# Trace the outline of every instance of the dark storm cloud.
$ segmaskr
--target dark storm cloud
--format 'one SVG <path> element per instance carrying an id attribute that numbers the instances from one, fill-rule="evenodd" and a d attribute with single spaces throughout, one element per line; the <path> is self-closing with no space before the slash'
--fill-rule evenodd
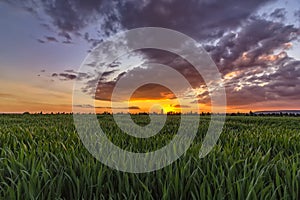
<path id="1" fill-rule="evenodd" d="M 257 103 L 265 101 L 280 100 L 285 100 L 287 101 L 300 99 L 300 89 L 298 86 L 300 83 L 300 61 L 297 61 L 291 58 L 286 59 L 281 61 L 275 65 L 278 69 L 274 73 L 261 75 L 253 73 L 246 76 L 241 77 L 237 77 L 232 80 L 232 84 L 227 84 L 226 87 L 227 92 L 228 104 L 237 106 L 240 105 L 245 105 L 253 103 Z M 244 83 L 243 87 L 237 91 L 235 87 L 239 85 L 239 83 Z M 261 86 L 254 83 L 264 83 L 267 85 Z M 293 105 L 298 107 L 299 105 Z"/>
<path id="2" fill-rule="evenodd" d="M 275 94 L 277 90 L 278 94 L 284 87 L 270 87 L 283 80 L 274 78 L 275 75 L 256 75 L 263 73 L 269 67 L 273 65 L 279 68 L 275 74 L 278 76 L 285 73 L 288 68 L 286 68 L 291 61 L 286 52 L 287 45 L 299 37 L 299 29 L 291 25 L 275 22 L 265 20 L 258 17 L 252 17 L 246 21 L 239 31 L 235 32 L 230 32 L 223 36 L 216 45 L 206 46 L 206 48 L 218 66 L 221 72 L 224 76 L 228 73 L 242 71 L 246 71 L 239 74 L 234 78 L 226 82 L 226 86 L 229 99 L 228 101 L 230 105 L 235 105 L 246 104 L 252 102 L 259 102 L 276 98 L 283 98 L 282 95 Z M 203 79 L 193 67 L 188 62 L 176 55 L 162 51 L 156 50 L 149 49 L 139 51 L 147 58 L 144 63 L 159 63 L 164 64 L 173 68 L 185 76 L 193 87 L 198 87 L 204 84 Z M 102 79 L 98 82 L 97 78 L 87 81 L 83 90 L 92 95 L 99 100 L 111 101 L 111 94 L 119 78 L 127 74 L 123 71 L 118 77 L 110 81 L 106 81 Z M 143 92 L 136 93 L 136 99 L 164 99 L 170 95 L 165 89 L 153 84 L 151 87 L 145 87 Z M 117 69 L 105 72 L 103 77 L 108 77 L 116 72 L 123 63 L 115 61 L 117 64 L 112 67 Z M 208 103 L 209 96 L 204 93 L 198 98 L 200 103 Z M 96 93 L 92 94 L 92 88 L 97 88 Z M 238 90 L 236 89 L 239 85 L 241 81 L 242 88 Z M 260 86 L 261 83 L 268 83 L 268 86 Z M 293 91 L 290 86 L 285 86 L 290 88 L 288 90 L 291 94 Z M 278 54 L 274 54 L 276 50 L 280 50 Z M 296 76 L 289 79 L 297 80 Z M 254 83 L 247 85 L 242 82 Z M 274 79 L 274 82 L 270 82 Z"/>
<path id="3" fill-rule="evenodd" d="M 286 50 L 292 47 L 293 42 L 300 38 L 300 30 L 295 26 L 266 20 L 259 17 L 251 17 L 240 29 L 238 32 L 231 32 L 222 37 L 216 45 L 209 45 L 204 48 L 211 54 L 213 59 L 217 64 L 224 78 L 231 73 L 235 76 L 227 80 L 225 79 L 225 85 L 227 93 L 227 97 L 228 105 L 233 106 L 250 105 L 256 103 L 270 101 L 287 101 L 300 99 L 300 91 L 298 86 L 300 83 L 300 62 L 288 56 Z M 209 96 L 204 96 L 204 98 L 199 98 L 199 102 L 208 100 Z M 290 105 L 292 106 L 300 106 L 299 105 Z"/>
<path id="4" fill-rule="evenodd" d="M 300 82 L 299 76 L 300 78 L 300 61 L 296 61 L 294 60 L 292 61 L 291 61 L 287 64 L 281 67 L 276 73 L 272 74 L 269 78 L 271 79 L 270 83 L 267 88 L 266 92 L 274 93 L 279 96 L 285 98 L 299 99 L 300 97 L 300 90 L 299 86 Z"/>
<path id="5" fill-rule="evenodd" d="M 144 64 L 158 63 L 168 66 L 176 70 L 186 77 L 186 78 L 192 86 L 193 87 L 197 87 L 202 84 L 204 83 L 203 79 L 196 69 L 187 61 L 179 56 L 169 52 L 155 49 L 145 49 L 143 50 L 139 50 L 138 52 L 144 55 L 146 59 L 144 62 Z"/>
<path id="6" fill-rule="evenodd" d="M 99 24 L 98 31 L 99 35 L 108 35 L 116 31 L 120 28 L 129 29 L 138 27 L 151 26 L 168 28 L 180 31 L 196 38 L 204 39 L 217 38 L 223 35 L 226 31 L 238 27 L 242 21 L 246 19 L 254 13 L 257 9 L 271 0 L 255 0 L 247 1 L 233 0 L 221 1 L 193 0 L 189 1 L 175 0 L 154 1 L 146 0 L 142 1 L 138 0 L 131 0 L 125 1 L 117 0 L 113 1 L 105 0 L 67 0 L 41 1 L 37 2 L 32 0 L 16 0 L 12 1 L 5 1 L 22 7 L 42 19 L 44 14 L 50 18 L 49 25 L 57 29 L 58 35 L 65 38 L 69 41 L 71 37 L 70 33 L 77 35 L 85 28 L 89 25 L 96 22 Z M 84 38 L 91 43 L 97 43 L 98 39 L 91 39 L 88 34 L 84 34 Z"/>
<path id="7" fill-rule="evenodd" d="M 158 75 L 160 71 L 151 70 L 151 63 L 159 63 L 164 64 L 173 68 L 184 75 L 193 87 L 197 87 L 203 82 L 202 78 L 196 70 L 188 62 L 176 55 L 163 51 L 151 49 L 147 49 L 138 52 L 143 54 L 146 58 L 142 64 L 142 65 L 148 69 L 145 71 L 139 66 L 129 71 L 130 72 L 123 71 L 118 67 L 124 64 L 118 60 L 114 62 L 117 66 L 112 67 L 120 70 L 109 70 L 109 67 L 107 72 L 102 72 L 102 77 L 98 78 L 96 73 L 93 79 L 87 80 L 83 89 L 84 92 L 89 94 L 99 100 L 103 100 L 107 101 L 111 100 L 111 96 L 116 84 L 122 76 L 123 77 L 131 82 L 135 82 L 139 80 L 143 80 L 146 76 L 151 77 L 153 76 L 159 79 Z M 158 100 L 161 99 L 175 99 L 176 97 L 170 90 L 166 88 L 156 84 L 150 84 L 140 88 L 132 97 L 137 100 L 148 99 Z M 173 77 L 169 77 L 170 81 L 174 81 Z M 136 51 L 132 54 L 136 55 Z M 177 88 L 181 88 L 180 84 Z M 94 93 L 94 88 L 97 90 Z"/>
<path id="8" fill-rule="evenodd" d="M 290 60 L 285 51 L 293 41 L 299 38 L 300 30 L 292 25 L 287 25 L 277 22 L 268 21 L 259 17 L 251 17 L 241 26 L 239 31 L 235 32 L 230 32 L 223 36 L 215 46 L 206 46 L 206 50 L 210 53 L 213 59 L 217 64 L 222 74 L 225 75 L 230 72 L 247 71 L 237 75 L 231 80 L 226 82 L 227 90 L 232 98 L 229 103 L 233 102 L 237 104 L 243 104 L 248 102 L 248 100 L 241 100 L 249 97 L 249 102 L 257 102 L 272 98 L 272 94 L 281 88 L 277 88 L 274 90 L 267 90 L 267 86 L 263 87 L 257 84 L 268 83 L 272 80 L 270 76 L 263 78 L 255 75 L 262 73 L 271 65 L 278 66 L 281 70 Z M 175 69 L 184 75 L 194 87 L 204 84 L 203 80 L 199 74 L 192 67 L 189 63 L 175 55 L 168 55 L 164 52 L 149 50 L 142 52 L 146 55 L 149 62 L 165 64 Z M 242 80 L 255 83 L 252 86 L 244 85 L 242 89 L 238 91 L 234 90 Z M 209 96 L 207 95 L 202 95 L 198 99 L 205 103 Z M 283 74 L 286 68 L 282 71 L 278 71 L 277 75 Z M 280 53 L 275 54 L 276 49 Z M 295 81 L 298 78 L 293 77 Z M 263 92 L 268 91 L 268 94 Z"/>
<path id="9" fill-rule="evenodd" d="M 258 17 L 254 17 L 250 19 L 242 26 L 240 31 L 236 33 L 232 32 L 221 38 L 217 45 L 213 46 L 206 46 L 205 48 L 211 55 L 213 59 L 217 64 L 221 71 L 228 72 L 234 70 L 256 66 L 264 66 L 268 64 L 268 60 L 259 59 L 260 56 L 272 54 L 275 50 L 284 48 L 286 44 L 295 40 L 299 37 L 300 30 L 292 25 L 286 25 L 282 23 L 279 23 L 265 20 Z"/>
<path id="10" fill-rule="evenodd" d="M 139 89 L 134 92 L 131 98 L 135 99 L 136 100 L 151 99 L 151 100 L 170 99 L 176 99 L 176 96 L 167 88 L 163 86 L 155 84 L 148 84 L 141 86 Z"/>
<path id="11" fill-rule="evenodd" d="M 137 27 L 149 26 L 162 27 L 168 28 L 180 31 L 196 38 L 206 39 L 215 38 L 222 36 L 224 32 L 237 27 L 243 20 L 248 18 L 251 15 L 261 6 L 270 1 L 266 0 L 238 1 L 239 0 L 217 1 L 207 1 L 203 0 L 197 1 L 193 0 L 189 1 L 175 0 L 170 1 L 130 1 L 120 2 L 118 8 L 121 18 L 121 23 L 124 27 L 129 29 Z"/>
<path id="12" fill-rule="evenodd" d="M 176 97 L 170 90 L 162 86 L 154 84 L 148 84 L 141 87 L 133 94 L 131 98 L 135 100 L 142 100 L 149 99 L 154 100 L 171 99 L 175 99 Z M 83 89 L 85 92 L 93 96 L 94 96 L 95 99 L 105 101 L 111 101 L 113 91 L 116 85 L 117 81 L 112 81 L 106 82 L 94 80 L 90 80 Z M 95 88 L 96 86 L 96 91 L 94 95 L 92 89 Z"/>

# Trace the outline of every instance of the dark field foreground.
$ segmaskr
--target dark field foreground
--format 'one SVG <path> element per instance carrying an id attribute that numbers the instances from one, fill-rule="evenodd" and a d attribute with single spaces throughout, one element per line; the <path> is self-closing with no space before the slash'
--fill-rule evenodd
<path id="1" fill-rule="evenodd" d="M 0 199 L 144 199 L 284 199 L 300 199 L 300 118 L 286 117 L 227 117 L 223 132 L 217 144 L 211 153 L 203 159 L 199 159 L 198 155 L 202 139 L 205 136 L 210 117 L 202 117 L 197 137 L 187 153 L 171 165 L 155 172 L 140 174 L 130 174 L 111 169 L 102 164 L 89 154 L 81 142 L 75 130 L 72 115 L 0 115 Z M 158 135 L 150 139 L 136 139 L 121 132 L 114 123 L 112 117 L 108 115 L 98 116 L 100 124 L 110 140 L 122 148 L 136 152 L 152 151 L 162 147 L 170 141 L 178 128 L 179 116 L 169 116 L 166 126 Z M 144 125 L 148 123 L 148 116 L 132 116 L 137 124 Z"/>

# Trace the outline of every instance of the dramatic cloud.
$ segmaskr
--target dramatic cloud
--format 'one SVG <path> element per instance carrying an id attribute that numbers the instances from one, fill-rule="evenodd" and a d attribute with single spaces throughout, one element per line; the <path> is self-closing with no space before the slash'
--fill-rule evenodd
<path id="1" fill-rule="evenodd" d="M 262 66 L 266 65 L 270 62 L 275 61 L 276 57 L 268 57 L 269 55 L 273 55 L 274 51 L 278 49 L 282 50 L 288 48 L 292 41 L 296 40 L 299 36 L 300 30 L 292 25 L 285 25 L 281 23 L 274 22 L 255 17 L 248 20 L 244 26 L 242 26 L 240 32 L 231 32 L 220 39 L 216 46 L 207 46 L 206 49 L 212 56 L 212 57 L 222 71 L 226 72 L 239 69 L 256 66 Z"/>
<path id="2" fill-rule="evenodd" d="M 270 66 L 263 70 L 256 69 L 256 73 L 251 73 L 251 71 L 245 72 L 244 76 L 238 76 L 231 79 L 230 82 L 226 84 L 227 90 L 228 103 L 235 106 L 244 105 L 266 101 L 271 101 L 282 100 L 289 101 L 296 100 L 300 98 L 300 93 L 299 87 L 296 86 L 300 84 L 300 61 L 296 61 L 290 58 L 286 58 L 280 61 L 274 66 Z M 300 106 L 299 105 L 292 105 L 294 106 Z"/>
<path id="3" fill-rule="evenodd" d="M 272 0 L 259 0 L 243 1 L 235 0 L 221 1 L 193 0 L 189 1 L 175 0 L 153 1 L 149 0 L 131 0 L 125 1 L 117 0 L 113 1 L 107 0 L 56 0 L 52 1 L 16 0 L 6 2 L 22 7 L 39 18 L 49 21 L 44 25 L 50 29 L 57 29 L 58 35 L 70 41 L 72 39 L 70 34 L 77 35 L 82 35 L 88 41 L 94 44 L 98 42 L 100 38 L 92 39 L 88 33 L 81 32 L 91 24 L 99 24 L 98 28 L 98 36 L 103 36 L 108 35 L 120 29 L 129 29 L 138 27 L 151 26 L 168 28 L 180 31 L 196 38 L 203 39 L 217 38 L 223 35 L 227 31 L 236 28 L 259 8 Z"/>
<path id="4" fill-rule="evenodd" d="M 300 90 L 295 86 L 300 85 L 299 63 L 296 59 L 289 57 L 288 52 L 300 36 L 299 24 L 287 24 L 287 11 L 283 8 L 276 8 L 269 13 L 265 17 L 259 16 L 257 10 L 269 3 L 276 2 L 271 0 L 253 0 L 249 1 L 231 0 L 224 1 L 218 0 L 193 0 L 189 1 L 175 0 L 152 1 L 148 0 L 129 0 L 125 1 L 117 0 L 68 0 L 62 1 L 58 0 L 37 2 L 32 0 L 19 1 L 19 0 L 9 2 L 23 7 L 38 17 L 46 20 L 45 26 L 57 33 L 57 38 L 63 38 L 63 43 L 70 43 L 74 37 L 81 37 L 94 47 L 106 37 L 119 30 L 126 30 L 134 28 L 147 26 L 168 28 L 180 31 L 192 37 L 201 43 L 209 53 L 220 70 L 227 91 L 228 103 L 236 106 L 272 100 L 280 100 L 299 99 Z M 85 81 L 82 90 L 96 99 L 109 101 L 113 90 L 120 78 L 126 78 L 132 82 L 143 79 L 146 75 L 143 67 L 150 63 L 159 63 L 167 65 L 181 73 L 186 77 L 193 88 L 198 88 L 198 93 L 190 94 L 198 97 L 198 102 L 208 103 L 209 95 L 203 79 L 189 63 L 177 56 L 160 51 L 148 50 L 137 52 L 143 56 L 143 62 L 129 71 L 122 69 L 125 61 L 119 60 L 112 63 L 103 63 L 99 66 L 95 61 L 87 64 L 95 70 L 90 73 L 78 73 L 72 70 L 54 73 L 51 77 L 56 77 L 61 80 L 80 80 Z M 172 99 L 176 98 L 170 90 L 158 85 L 152 84 L 145 86 L 133 95 L 133 99 Z M 37 41 L 41 43 L 60 41 L 55 37 L 46 37 Z M 300 11 L 294 13 L 295 19 L 300 19 Z M 98 74 L 106 67 L 108 68 L 99 79 Z M 155 76 L 155 74 L 148 71 L 147 76 Z M 92 25 L 93 31 L 89 31 Z"/>
<path id="5" fill-rule="evenodd" d="M 228 30 L 234 29 L 240 25 L 242 21 L 246 19 L 255 12 L 258 8 L 266 3 L 272 1 L 264 0 L 240 1 L 236 0 L 220 1 L 208 1 L 204 0 L 196 1 L 195 0 L 189 1 L 174 0 L 170 1 L 151 1 L 127 1 L 119 3 L 119 12 L 122 26 L 128 29 L 138 27 L 149 26 L 164 27 L 180 31 L 189 35 L 195 38 L 207 40 L 213 38 L 217 38 L 223 35 Z"/>
<path id="6" fill-rule="evenodd" d="M 258 17 L 251 17 L 242 24 L 238 31 L 232 31 L 225 34 L 218 41 L 215 45 L 208 45 L 205 47 L 212 57 L 215 62 L 218 66 L 223 78 L 227 92 L 228 104 L 232 106 L 237 106 L 271 100 L 281 99 L 297 99 L 299 94 L 295 85 L 299 84 L 299 62 L 288 56 L 286 51 L 291 48 L 294 41 L 299 38 L 300 29 L 292 25 L 286 25 L 282 23 L 269 21 Z M 125 72 L 121 70 L 123 64 L 121 60 L 116 61 L 112 64 L 108 64 L 108 71 L 104 72 L 99 80 L 97 76 L 92 76 L 92 79 L 87 80 L 83 90 L 98 100 L 110 101 L 112 93 L 116 84 L 120 78 L 127 78 L 129 81 L 134 82 L 147 76 L 151 76 L 156 77 L 159 73 L 148 66 L 147 71 L 142 67 L 137 67 L 129 71 Z M 194 88 L 199 88 L 198 93 L 195 93 L 199 100 L 191 103 L 204 103 L 209 104 L 210 99 L 208 91 L 202 78 L 192 66 L 188 62 L 176 55 L 162 51 L 148 49 L 139 51 L 139 53 L 144 55 L 144 59 L 140 66 L 146 66 L 151 63 L 158 63 L 166 65 L 176 70 L 186 77 L 186 78 Z M 158 85 L 152 84 L 140 88 L 140 90 L 136 91 L 132 98 L 137 100 L 148 99 L 162 100 L 165 99 L 175 99 L 176 97 L 172 92 L 165 88 Z M 91 63 L 90 67 L 95 67 L 96 64 Z M 96 93 L 93 92 L 96 86 Z M 74 71 L 68 71 L 67 72 L 74 73 Z"/>
<path id="7" fill-rule="evenodd" d="M 127 73 L 118 74 L 118 77 L 111 81 L 108 81 L 102 76 L 99 81 L 98 78 L 92 79 L 86 82 L 85 86 L 83 89 L 83 91 L 93 96 L 98 100 L 109 101 L 111 100 L 113 91 L 119 79 L 122 77 L 127 80 L 128 88 L 127 86 L 128 91 L 131 88 L 130 84 L 144 79 L 144 76 L 152 76 L 148 73 L 156 72 L 153 70 L 147 70 L 140 68 L 135 68 L 135 69 Z M 130 98 L 133 100 L 144 100 L 148 99 L 155 100 L 170 99 L 174 99 L 177 97 L 169 89 L 163 86 L 156 84 L 147 84 L 142 86 L 135 91 Z M 104 77 L 108 77 L 112 72 L 107 73 L 103 73 Z M 123 90 L 124 96 L 129 92 L 127 91 Z M 93 95 L 93 90 L 96 86 L 96 91 Z"/>

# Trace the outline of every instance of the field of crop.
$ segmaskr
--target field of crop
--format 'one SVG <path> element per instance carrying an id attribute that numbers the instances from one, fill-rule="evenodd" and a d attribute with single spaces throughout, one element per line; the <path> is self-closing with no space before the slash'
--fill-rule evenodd
<path id="1" fill-rule="evenodd" d="M 209 116 L 201 117 L 199 130 L 196 138 L 187 153 L 174 163 L 160 170 L 150 173 L 134 174 L 117 171 L 105 166 L 90 155 L 81 142 L 76 132 L 71 115 L 0 115 L 0 199 L 144 199 L 284 199 L 300 199 L 300 118 L 292 117 L 269 117 L 237 116 L 227 117 L 222 134 L 217 144 L 211 153 L 203 159 L 199 159 L 198 155 L 202 140 L 208 127 Z M 137 139 L 124 134 L 118 128 L 110 115 L 99 115 L 99 122 L 110 140 L 122 148 L 140 152 L 154 150 L 163 146 L 171 140 L 178 127 L 179 116 L 169 116 L 166 126 L 158 135 L 150 139 Z M 148 123 L 148 116 L 133 116 L 136 123 L 143 125 Z"/>

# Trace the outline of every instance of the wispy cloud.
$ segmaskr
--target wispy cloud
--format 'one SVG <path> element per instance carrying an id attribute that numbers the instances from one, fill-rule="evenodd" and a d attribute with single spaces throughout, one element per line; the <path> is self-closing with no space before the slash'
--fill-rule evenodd
<path id="1" fill-rule="evenodd" d="M 86 104 L 82 104 L 84 105 L 74 105 L 75 107 L 84 108 L 89 108 L 104 109 L 112 109 L 112 107 L 108 106 L 95 106 L 95 107 L 92 105 Z M 140 110 L 140 107 L 136 106 L 130 106 L 128 107 L 113 107 L 113 109 L 122 110 L 128 109 L 131 110 Z"/>

